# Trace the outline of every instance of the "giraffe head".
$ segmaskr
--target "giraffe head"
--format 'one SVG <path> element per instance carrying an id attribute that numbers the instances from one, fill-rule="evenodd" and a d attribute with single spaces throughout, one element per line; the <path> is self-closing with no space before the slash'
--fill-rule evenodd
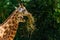
<path id="1" fill-rule="evenodd" d="M 24 12 L 26 8 L 22 5 L 24 4 L 19 5 L 19 7 L 15 10 L 17 10 L 16 13 L 16 18 L 18 22 L 25 22 L 24 18 L 23 17 Z"/>
<path id="2" fill-rule="evenodd" d="M 18 13 L 16 17 L 18 23 L 19 22 L 25 22 L 25 19 L 23 17 L 23 13 L 21 12 L 19 13 Z"/>
<path id="3" fill-rule="evenodd" d="M 16 10 L 16 16 L 17 14 L 16 18 L 18 22 L 25 22 L 24 17 L 24 16 L 29 14 L 30 16 L 29 12 L 28 12 L 23 4 L 19 4 L 19 8 L 18 6 Z"/>

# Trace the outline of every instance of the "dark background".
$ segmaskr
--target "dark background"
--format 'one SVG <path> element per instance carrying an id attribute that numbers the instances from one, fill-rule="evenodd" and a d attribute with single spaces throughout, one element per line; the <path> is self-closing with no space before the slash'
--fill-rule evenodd
<path id="1" fill-rule="evenodd" d="M 29 33 L 27 31 L 26 27 L 24 27 L 25 25 L 25 23 L 19 23 L 19 28 L 18 29 L 15 37 L 14 40 L 60 40 L 60 1 L 58 0 L 24 0 L 26 1 L 22 0 L 0 0 L 0 23 L 3 23 L 10 14 L 15 10 L 14 6 L 17 6 L 17 8 L 19 3 L 23 3 L 27 9 L 33 16 L 35 19 L 35 24 L 36 30 L 32 33 L 31 37 L 28 37 Z M 22 35 L 23 35 L 23 36 L 22 37 Z"/>

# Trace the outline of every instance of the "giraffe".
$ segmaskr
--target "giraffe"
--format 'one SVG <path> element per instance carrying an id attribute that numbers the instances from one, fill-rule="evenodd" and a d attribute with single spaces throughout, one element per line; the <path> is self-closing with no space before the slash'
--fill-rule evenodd
<path id="1" fill-rule="evenodd" d="M 30 16 L 30 15 L 27 11 L 25 12 L 24 10 L 25 14 L 23 14 L 23 9 L 22 11 L 18 10 L 21 6 L 20 6 L 14 11 L 13 12 L 1 25 L 0 23 L 0 40 L 13 40 L 15 36 L 16 32 L 17 31 L 19 22 L 25 22 L 24 18 L 21 16 Z M 25 7 L 24 8 L 26 11 Z M 20 11 L 20 12 L 19 13 L 19 11 Z"/>

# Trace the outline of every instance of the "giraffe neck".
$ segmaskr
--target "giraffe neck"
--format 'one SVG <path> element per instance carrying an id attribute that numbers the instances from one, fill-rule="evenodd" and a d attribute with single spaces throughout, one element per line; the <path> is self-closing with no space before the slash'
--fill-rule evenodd
<path id="1" fill-rule="evenodd" d="M 9 40 L 13 40 L 15 36 L 18 26 L 18 24 L 14 21 L 13 20 L 10 22 L 11 21 L 7 22 L 8 23 L 4 25 L 5 33 L 4 31 L 3 39 Z M 8 27 L 7 28 L 7 26 L 8 26 Z"/>
<path id="2" fill-rule="evenodd" d="M 1 26 L 0 30 L 2 27 L 3 31 L 1 34 L 3 35 L 0 35 L 0 39 L 3 40 L 13 40 L 15 36 L 18 26 L 19 21 L 18 23 L 16 19 L 16 14 L 18 13 L 14 12 L 13 13 L 10 17 L 9 17 L 7 21 L 3 23 L 5 24 L 1 25 Z M 22 20 L 21 19 L 21 21 L 22 21 Z"/>

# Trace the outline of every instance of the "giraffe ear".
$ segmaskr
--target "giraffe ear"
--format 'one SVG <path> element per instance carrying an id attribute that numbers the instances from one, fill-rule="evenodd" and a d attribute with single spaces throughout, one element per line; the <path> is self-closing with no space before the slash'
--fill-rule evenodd
<path id="1" fill-rule="evenodd" d="M 19 5 L 18 3 L 19 7 L 21 7 L 20 2 Z"/>
<path id="2" fill-rule="evenodd" d="M 16 5 L 14 8 L 17 9 Z"/>
<path id="3" fill-rule="evenodd" d="M 19 3 L 19 7 L 22 7 L 23 9 L 24 6 L 22 2 L 20 5 Z"/>

